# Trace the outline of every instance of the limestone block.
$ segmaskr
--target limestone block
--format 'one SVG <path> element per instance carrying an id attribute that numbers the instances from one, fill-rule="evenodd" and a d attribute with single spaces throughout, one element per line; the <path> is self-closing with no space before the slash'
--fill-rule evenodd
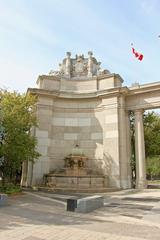
<path id="1" fill-rule="evenodd" d="M 40 130 L 36 129 L 36 137 L 43 138 L 48 138 L 48 131 Z"/>
<path id="2" fill-rule="evenodd" d="M 57 158 L 52 158 L 51 156 L 50 161 L 50 170 L 49 171 L 57 170 L 58 169 L 62 169 L 64 166 L 64 160 L 59 157 L 60 158 L 55 157 Z"/>
<path id="3" fill-rule="evenodd" d="M 118 131 L 114 131 L 116 130 L 112 131 L 107 131 L 105 134 L 105 138 L 112 138 L 110 139 L 114 138 L 118 138 Z"/>
<path id="4" fill-rule="evenodd" d="M 53 104 L 53 99 L 51 98 L 47 98 L 46 96 L 44 97 L 39 96 L 38 99 L 38 104 L 47 105 L 48 106 L 52 106 Z"/>
<path id="5" fill-rule="evenodd" d="M 47 156 L 48 150 L 48 146 L 42 146 L 40 145 L 39 147 L 38 145 L 36 150 L 43 156 Z"/>
<path id="6" fill-rule="evenodd" d="M 53 116 L 56 117 L 60 118 L 58 117 L 62 118 L 65 118 L 65 114 L 64 109 L 59 108 L 57 109 L 54 108 L 53 112 Z"/>
<path id="7" fill-rule="evenodd" d="M 52 119 L 51 117 L 43 114 L 44 115 L 40 114 L 42 115 L 37 114 L 38 124 L 39 125 L 41 123 L 45 123 L 46 125 L 46 123 L 50 124 Z"/>
<path id="8" fill-rule="evenodd" d="M 60 100 L 55 101 L 57 100 L 54 101 L 54 107 L 58 108 L 62 108 L 61 109 L 63 108 L 68 109 L 75 109 L 75 112 L 78 108 L 78 103 L 75 101 L 66 100 L 62 100 L 58 99 Z"/>
<path id="9" fill-rule="evenodd" d="M 42 84 L 41 88 L 49 90 L 59 90 L 60 86 L 60 81 L 56 80 L 52 80 L 44 79 Z"/>
<path id="10" fill-rule="evenodd" d="M 96 146 L 96 142 L 91 140 L 82 140 L 84 141 L 80 141 L 80 145 L 82 149 L 85 148 L 94 148 L 94 150 Z"/>
<path id="11" fill-rule="evenodd" d="M 76 133 L 64 133 L 64 139 L 67 140 L 77 140 L 78 134 Z"/>
<path id="12" fill-rule="evenodd" d="M 34 164 L 33 167 L 33 173 L 35 176 L 40 174 L 41 175 L 42 170 L 41 172 L 42 168 L 41 170 L 41 162 L 37 160 Z"/>
<path id="13" fill-rule="evenodd" d="M 52 109 L 48 109 L 47 106 L 44 106 L 43 108 L 40 106 L 36 107 L 38 108 L 37 111 L 38 115 L 52 116 L 53 112 Z"/>
<path id="14" fill-rule="evenodd" d="M 103 110 L 103 112 L 106 116 L 113 115 L 117 115 L 118 113 L 118 109 L 116 107 L 112 108 L 114 107 L 110 108 L 106 108 L 106 107 L 105 105 L 105 110 Z M 104 105 L 108 102 L 108 99 L 104 99 L 102 100 Z M 113 99 L 111 100 L 115 100 L 113 101 L 117 103 L 117 99 Z M 109 100 L 109 104 L 110 103 L 109 105 L 111 104 Z"/>
<path id="15" fill-rule="evenodd" d="M 45 130 L 49 131 L 51 128 L 51 127 L 50 123 L 43 122 L 39 122 L 38 120 L 38 125 L 39 129 L 44 130 Z"/>
<path id="16" fill-rule="evenodd" d="M 60 133 L 53 133 L 53 139 L 63 140 L 64 138 L 64 133 L 58 132 Z"/>
<path id="17" fill-rule="evenodd" d="M 64 133 L 64 132 L 66 128 L 67 127 L 61 126 L 53 126 L 52 124 L 52 131 L 51 129 L 52 133 L 52 135 L 53 137 L 55 133 Z"/>
<path id="18" fill-rule="evenodd" d="M 78 130 L 80 130 L 78 126 L 66 126 L 65 125 L 64 130 L 63 132 L 68 133 L 79 133 L 80 131 Z"/>
<path id="19" fill-rule="evenodd" d="M 38 138 L 38 145 L 41 146 L 49 146 L 50 142 L 50 139 L 46 138 Z"/>
<path id="20" fill-rule="evenodd" d="M 79 118 L 78 121 L 78 126 L 91 126 L 91 119 L 89 118 Z"/>
<path id="21" fill-rule="evenodd" d="M 107 110 L 111 108 L 116 107 L 118 102 L 118 98 L 116 97 L 112 97 L 110 98 L 105 98 L 102 100 L 102 104 L 106 107 L 104 108 L 107 109 Z"/>
<path id="22" fill-rule="evenodd" d="M 92 110 L 93 111 L 95 107 L 97 107 L 98 104 L 97 101 L 98 103 L 97 99 L 96 101 L 91 100 L 93 101 L 86 100 L 88 101 L 84 100 L 86 101 L 82 101 L 78 103 L 78 108 L 81 109 L 87 109 L 87 111 L 88 113 L 88 110 Z"/>
<path id="23" fill-rule="evenodd" d="M 78 119 L 76 118 L 65 118 L 65 126 L 78 126 Z"/>
<path id="24" fill-rule="evenodd" d="M 116 114 L 112 114 L 114 115 L 109 115 L 105 116 L 105 124 L 112 123 L 117 123 L 118 121 L 118 115 Z"/>
<path id="25" fill-rule="evenodd" d="M 52 122 L 53 125 L 58 126 L 65 126 L 65 118 L 63 118 L 53 117 Z"/>
<path id="26" fill-rule="evenodd" d="M 84 127 L 80 126 L 82 127 L 79 126 L 79 132 L 83 134 L 84 133 L 91 133 L 92 131 L 92 127 L 90 126 L 86 127 L 88 126 L 82 126 Z"/>
<path id="27" fill-rule="evenodd" d="M 41 171 L 44 175 L 45 174 L 49 173 L 50 162 L 48 161 L 42 161 L 41 164 Z"/>
<path id="28" fill-rule="evenodd" d="M 105 125 L 104 128 L 104 132 L 111 131 L 118 131 L 118 123 L 109 123 Z"/>
<path id="29" fill-rule="evenodd" d="M 94 117 L 94 113 L 86 111 L 85 113 L 83 112 L 78 112 L 74 114 L 76 114 L 75 117 L 80 118 L 87 118 L 85 117 L 90 118 Z"/>
<path id="30" fill-rule="evenodd" d="M 91 134 L 89 133 L 79 133 L 78 135 L 78 139 L 81 140 L 90 140 L 91 138 Z"/>
<path id="31" fill-rule="evenodd" d="M 111 78 L 104 79 L 100 79 L 99 82 L 98 87 L 99 85 L 98 89 L 101 90 L 107 89 L 115 87 L 115 84 L 114 77 L 109 77 Z"/>
<path id="32" fill-rule="evenodd" d="M 101 133 L 91 133 L 91 139 L 102 139 L 103 137 L 103 133 L 99 132 Z"/>

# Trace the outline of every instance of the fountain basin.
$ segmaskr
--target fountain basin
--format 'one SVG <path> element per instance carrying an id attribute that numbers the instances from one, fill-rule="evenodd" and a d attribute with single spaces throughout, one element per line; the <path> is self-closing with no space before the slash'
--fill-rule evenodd
<path id="1" fill-rule="evenodd" d="M 104 188 L 108 187 L 108 177 L 103 175 L 75 175 L 57 174 L 47 174 L 45 177 L 45 184 L 47 187 L 58 188 L 68 188 L 79 189 L 83 189 L 94 188 L 92 189 L 99 188 Z"/>

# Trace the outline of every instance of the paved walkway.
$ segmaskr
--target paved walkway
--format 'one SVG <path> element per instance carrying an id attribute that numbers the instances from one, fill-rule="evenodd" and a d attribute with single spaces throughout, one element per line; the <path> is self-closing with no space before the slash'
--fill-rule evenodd
<path id="1" fill-rule="evenodd" d="M 145 239 L 160 240 L 160 190 L 147 190 L 138 192 L 136 191 L 124 191 L 113 193 L 104 194 L 105 198 L 105 206 L 91 213 L 86 214 L 74 213 L 65 211 L 65 202 L 63 201 L 53 200 L 54 195 L 39 193 L 41 194 L 33 193 L 28 193 L 10 198 L 9 206 L 3 207 L 0 208 L 0 240 L 61 240 L 143 240 Z"/>

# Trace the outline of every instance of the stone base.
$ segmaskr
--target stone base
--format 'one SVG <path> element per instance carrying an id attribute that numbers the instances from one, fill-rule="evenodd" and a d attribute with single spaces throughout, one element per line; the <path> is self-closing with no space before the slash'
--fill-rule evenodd
<path id="1" fill-rule="evenodd" d="M 145 179 L 143 180 L 137 180 L 136 183 L 136 189 L 146 189 L 147 187 L 147 180 Z"/>
<path id="2" fill-rule="evenodd" d="M 48 174 L 50 175 L 46 176 L 46 180 L 45 185 L 48 187 L 58 188 L 83 189 L 93 188 L 95 189 L 104 188 L 108 187 L 108 180 L 107 176 L 90 175 L 82 176 L 76 176 L 60 175 Z"/>

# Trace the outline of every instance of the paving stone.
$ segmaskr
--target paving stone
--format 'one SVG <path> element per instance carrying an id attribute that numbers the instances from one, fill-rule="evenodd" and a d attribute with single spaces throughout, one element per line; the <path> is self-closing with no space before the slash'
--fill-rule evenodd
<path id="1" fill-rule="evenodd" d="M 148 197 L 156 198 L 160 197 L 160 192 L 150 191 L 146 191 L 132 194 L 126 191 L 104 194 L 105 204 L 109 204 L 90 213 L 83 214 L 74 212 L 66 212 L 64 205 L 57 204 L 52 198 L 39 196 L 28 193 L 22 196 L 15 196 L 9 199 L 9 205 L 0 209 L 0 240 L 94 240 L 159 240 L 160 232 L 160 202 L 154 201 L 150 202 L 145 209 L 146 200 L 137 202 L 131 199 L 125 200 L 122 198 L 126 197 L 133 198 L 131 197 L 143 198 Z"/>

